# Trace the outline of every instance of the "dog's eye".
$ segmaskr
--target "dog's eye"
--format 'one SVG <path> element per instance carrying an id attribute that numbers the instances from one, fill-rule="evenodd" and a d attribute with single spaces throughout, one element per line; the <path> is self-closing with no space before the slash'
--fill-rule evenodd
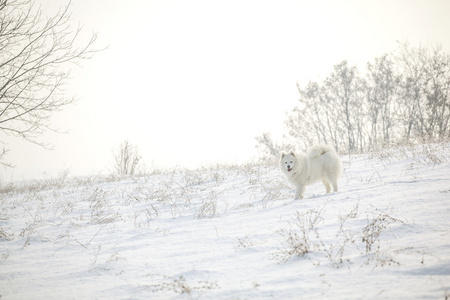
<path id="1" fill-rule="evenodd" d="M 293 163 L 291 160 L 290 163 Z"/>

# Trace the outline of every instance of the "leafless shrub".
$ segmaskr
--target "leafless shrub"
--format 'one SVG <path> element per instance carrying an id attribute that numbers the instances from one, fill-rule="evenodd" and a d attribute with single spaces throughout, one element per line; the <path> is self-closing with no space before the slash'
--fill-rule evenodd
<path id="1" fill-rule="evenodd" d="M 5 185 L 6 186 L 1 186 L 0 189 L 0 194 L 8 194 L 15 193 L 17 190 L 17 186 L 13 183 L 11 182 Z"/>
<path id="2" fill-rule="evenodd" d="M 125 175 L 135 175 L 138 170 L 142 158 L 140 155 L 137 147 L 131 144 L 126 140 L 120 144 L 118 151 L 114 154 L 115 164 L 115 170 L 117 174 L 122 176 Z"/>
<path id="3" fill-rule="evenodd" d="M 266 132 L 259 136 L 255 137 L 255 139 L 257 143 L 255 147 L 259 150 L 260 156 L 260 161 L 263 162 L 274 164 L 277 162 L 281 153 L 280 149 L 282 149 L 282 145 L 280 145 L 276 142 L 273 139 L 270 133 Z"/>
<path id="4" fill-rule="evenodd" d="M 334 238 L 334 242 L 326 243 L 322 240 L 318 234 L 318 231 L 316 231 L 316 237 L 319 242 L 321 246 L 321 249 L 332 265 L 337 268 L 341 267 L 344 262 L 348 262 L 351 260 L 344 255 L 349 246 L 354 245 L 358 238 L 358 233 L 353 231 L 346 228 L 346 223 L 351 219 L 356 219 L 358 215 L 359 201 L 350 212 L 343 216 L 339 216 L 339 228 Z"/>
<path id="5" fill-rule="evenodd" d="M 417 143 L 411 141 L 399 143 L 393 145 L 389 145 L 389 147 L 378 147 L 369 152 L 369 158 L 376 159 L 384 163 L 389 162 L 403 160 L 407 159 L 412 160 L 412 164 L 420 166 L 435 166 L 443 163 L 449 161 L 450 157 L 447 153 L 448 141 L 433 141 L 424 141 Z"/>
<path id="6" fill-rule="evenodd" d="M 185 208 L 189 206 L 191 202 L 193 197 L 195 196 L 192 192 L 191 187 L 186 187 L 178 183 L 173 177 L 169 179 L 160 181 L 157 186 L 153 189 L 152 196 L 154 200 L 163 205 L 170 208 L 171 214 L 174 216 L 178 216 L 182 214 Z"/>
<path id="7" fill-rule="evenodd" d="M 395 265 L 396 266 L 400 266 L 400 262 L 396 260 L 390 251 L 382 250 L 378 249 L 377 251 L 373 251 L 367 254 L 366 257 L 366 261 L 362 264 L 365 265 L 370 265 L 374 267 L 374 268 L 379 267 L 391 266 Z"/>
<path id="8" fill-rule="evenodd" d="M 195 171 L 187 171 L 189 170 L 185 171 L 184 176 L 185 185 L 187 186 L 191 186 L 200 185 L 206 182 L 206 180 L 203 176 L 203 172 Z"/>
<path id="9" fill-rule="evenodd" d="M 55 215 L 59 215 L 58 214 L 61 216 L 67 215 L 73 212 L 76 203 L 73 201 L 68 200 L 70 201 L 62 201 L 61 205 L 56 207 L 55 211 Z"/>
<path id="10" fill-rule="evenodd" d="M 216 184 L 220 184 L 221 183 L 225 180 L 226 176 L 225 171 L 220 169 L 218 165 L 217 168 L 211 170 L 211 176 L 213 180 L 214 180 Z"/>
<path id="11" fill-rule="evenodd" d="M 31 239 L 35 236 L 35 232 L 38 227 L 40 227 L 40 225 L 38 221 L 34 220 L 35 221 L 30 221 L 26 222 L 25 226 L 21 231 L 19 237 L 24 238 L 25 238 L 25 241 L 22 247 L 23 248 L 24 248 L 30 244 Z"/>
<path id="12" fill-rule="evenodd" d="M 288 230 L 282 229 L 277 232 L 282 236 L 284 247 L 279 248 L 277 252 L 274 254 L 274 258 L 283 262 L 287 262 L 291 257 L 302 257 L 311 252 L 313 248 L 317 248 L 317 246 L 312 235 L 317 236 L 317 227 L 323 220 L 321 214 L 324 208 L 317 210 L 310 210 L 304 213 L 296 212 L 296 216 L 293 222 L 290 222 L 290 227 Z"/>
<path id="13" fill-rule="evenodd" d="M 266 208 L 268 203 L 271 201 L 290 199 L 291 196 L 290 193 L 292 189 L 286 184 L 287 181 L 283 178 L 279 178 L 273 179 L 261 179 L 255 184 L 259 192 L 263 194 L 262 200 L 263 208 Z"/>
<path id="14" fill-rule="evenodd" d="M 218 204 L 217 193 L 214 190 L 210 191 L 209 196 L 204 200 L 203 201 L 197 214 L 197 218 L 208 218 L 216 216 L 218 212 L 217 213 Z"/>
<path id="15" fill-rule="evenodd" d="M 380 238 L 382 234 L 385 234 L 385 231 L 393 224 L 403 224 L 404 222 L 398 219 L 391 216 L 385 210 L 378 213 L 367 219 L 367 225 L 362 229 L 361 240 L 365 247 L 365 253 L 367 257 L 365 264 L 371 264 L 375 266 L 395 265 L 399 265 L 399 262 L 395 261 L 391 254 L 387 251 L 381 247 L 381 242 Z"/>
<path id="16" fill-rule="evenodd" d="M 10 241 L 14 239 L 14 233 L 7 233 L 4 229 L 0 227 L 0 239 L 3 239 L 7 241 Z"/>
<path id="17" fill-rule="evenodd" d="M 380 240 L 380 236 L 391 224 L 396 223 L 404 223 L 397 219 L 390 216 L 384 212 L 382 212 L 370 219 L 368 217 L 367 222 L 368 224 L 363 228 L 362 233 L 362 241 L 365 245 L 366 254 L 372 251 L 372 247 L 376 244 L 379 244 Z M 380 246 L 378 245 L 377 247 L 379 250 Z"/>
<path id="18" fill-rule="evenodd" d="M 68 176 L 70 172 L 70 169 L 61 169 L 56 177 L 50 177 L 38 180 L 34 180 L 27 182 L 20 182 L 16 183 L 12 182 L 9 183 L 5 186 L 0 188 L 0 194 L 27 194 L 46 190 L 67 188 L 69 184 Z"/>
<path id="19" fill-rule="evenodd" d="M 134 227 L 137 228 L 146 227 L 150 227 L 150 221 L 159 216 L 157 209 L 152 205 L 150 205 L 150 208 L 143 209 L 139 210 L 135 210 L 133 214 L 133 219 Z"/>
<path id="20" fill-rule="evenodd" d="M 361 245 L 366 249 L 360 252 L 363 259 L 363 265 L 383 266 L 390 265 L 400 265 L 392 256 L 393 252 L 381 246 L 381 237 L 390 226 L 395 223 L 400 224 L 404 222 L 389 215 L 386 211 L 376 213 L 367 218 L 367 225 L 360 230 L 348 229 L 346 224 L 352 219 L 358 219 L 358 202 L 353 209 L 344 216 L 339 216 L 339 227 L 334 237 L 323 238 L 320 233 L 321 231 L 319 227 L 323 220 L 322 214 L 324 210 L 324 206 L 321 210 L 310 210 L 305 213 L 301 213 L 297 212 L 294 221 L 289 223 L 289 229 L 283 229 L 279 231 L 282 237 L 283 247 L 281 247 L 275 252 L 274 257 L 282 262 L 286 262 L 293 257 L 304 257 L 309 254 L 315 254 L 315 257 L 319 256 L 319 264 L 321 254 L 335 267 L 339 268 L 345 263 L 350 261 L 348 254 L 351 250 L 359 251 Z"/>
<path id="21" fill-rule="evenodd" d="M 100 224 L 111 223 L 115 221 L 121 217 L 118 213 L 112 209 L 112 205 L 107 197 L 109 195 L 105 191 L 97 187 L 88 198 L 89 203 L 89 207 L 91 210 L 91 223 L 96 224 Z"/>
<path id="22" fill-rule="evenodd" d="M 183 275 L 172 277 L 167 276 L 163 275 L 153 275 L 155 281 L 155 279 L 160 282 L 147 286 L 152 289 L 152 292 L 167 291 L 173 292 L 179 294 L 190 294 L 195 291 L 204 291 L 211 290 L 219 288 L 217 282 L 203 281 L 198 281 L 194 284 L 188 283 L 186 279 Z"/>
<path id="23" fill-rule="evenodd" d="M 239 241 L 238 247 L 242 248 L 246 248 L 254 246 L 254 243 L 249 239 L 249 235 L 246 235 L 246 236 L 242 238 L 238 238 L 238 243 Z"/>

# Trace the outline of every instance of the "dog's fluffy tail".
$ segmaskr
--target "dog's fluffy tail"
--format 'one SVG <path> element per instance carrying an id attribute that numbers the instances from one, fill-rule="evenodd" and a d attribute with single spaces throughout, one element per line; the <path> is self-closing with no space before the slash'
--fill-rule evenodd
<path id="1" fill-rule="evenodd" d="M 331 152 L 335 154 L 335 151 L 333 147 L 328 145 L 320 144 L 319 144 L 312 146 L 308 151 L 308 156 L 312 158 L 320 157 L 322 155 L 326 153 Z"/>

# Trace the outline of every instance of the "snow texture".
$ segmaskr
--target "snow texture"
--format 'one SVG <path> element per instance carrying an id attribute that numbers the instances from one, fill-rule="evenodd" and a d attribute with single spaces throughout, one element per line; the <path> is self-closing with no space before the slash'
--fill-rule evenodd
<path id="1" fill-rule="evenodd" d="M 450 148 L 446 143 L 402 149 L 397 148 L 359 156 L 343 156 L 344 170 L 338 193 L 325 194 L 322 183 L 307 187 L 305 199 L 294 201 L 294 191 L 277 167 L 271 165 L 219 166 L 196 170 L 177 170 L 140 177 L 118 178 L 109 177 L 61 178 L 2 186 L 0 197 L 0 299 L 370 299 L 447 299 L 450 295 Z"/>

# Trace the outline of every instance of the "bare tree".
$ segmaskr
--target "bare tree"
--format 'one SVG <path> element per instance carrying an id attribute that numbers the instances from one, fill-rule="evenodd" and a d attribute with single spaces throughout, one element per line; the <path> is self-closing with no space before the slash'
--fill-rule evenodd
<path id="1" fill-rule="evenodd" d="M 115 170 L 118 175 L 135 175 L 138 170 L 138 167 L 142 157 L 140 155 L 137 147 L 131 144 L 126 140 L 121 143 L 118 152 L 116 152 L 114 157 L 115 159 Z"/>
<path id="2" fill-rule="evenodd" d="M 368 72 L 367 77 L 367 83 L 366 90 L 368 106 L 368 112 L 370 125 L 371 125 L 369 137 L 369 147 L 370 147 L 378 143 L 389 144 L 391 141 L 396 119 L 394 108 L 397 92 L 397 87 L 401 79 L 395 73 L 393 62 L 388 55 L 384 55 L 379 58 L 376 58 L 374 64 L 368 63 L 367 68 Z"/>
<path id="3" fill-rule="evenodd" d="M 442 47 L 438 46 L 428 49 L 421 47 L 412 47 L 407 43 L 401 43 L 395 57 L 399 70 L 402 75 L 402 80 L 400 83 L 400 98 L 399 109 L 403 118 L 405 137 L 407 140 L 417 138 L 424 140 L 436 138 L 449 138 L 449 133 L 450 105 L 449 101 L 450 87 L 450 56 L 442 51 Z"/>
<path id="4" fill-rule="evenodd" d="M 364 131 L 364 121 L 365 113 L 363 91 L 363 81 L 359 74 L 356 66 L 349 66 L 346 60 L 334 66 L 334 70 L 324 83 L 324 96 L 328 102 L 334 103 L 332 107 L 338 114 L 340 123 L 341 133 L 347 141 L 347 152 L 359 151 L 363 151 L 365 146 Z"/>
<path id="5" fill-rule="evenodd" d="M 416 48 L 411 47 L 408 43 L 399 44 L 399 49 L 395 54 L 395 58 L 398 70 L 401 75 L 401 80 L 399 84 L 400 94 L 398 106 L 399 112 L 401 116 L 404 129 L 404 138 L 407 140 L 413 139 L 416 135 L 424 136 L 423 131 L 424 116 L 423 111 L 423 105 L 422 101 L 423 97 L 423 87 L 426 80 L 425 77 L 425 61 L 423 58 L 426 54 L 426 49 L 422 47 Z"/>
<path id="6" fill-rule="evenodd" d="M 326 97 L 326 92 L 324 87 L 315 82 L 309 82 L 303 90 L 297 83 L 297 87 L 300 95 L 299 102 L 299 106 L 293 109 L 285 123 L 289 135 L 295 138 L 299 144 L 303 144 L 305 149 L 314 142 L 331 143 L 336 149 L 340 148 L 338 126 L 340 119 L 334 104 Z"/>
<path id="7" fill-rule="evenodd" d="M 449 125 L 450 117 L 450 55 L 443 52 L 442 47 L 439 46 L 432 49 L 426 59 L 426 68 L 425 70 L 427 79 L 424 88 L 425 99 L 427 115 L 426 130 L 428 137 L 441 139 L 445 139 L 450 137 Z"/>
<path id="8" fill-rule="evenodd" d="M 287 137 L 292 139 L 296 145 L 306 145 L 316 142 L 332 144 L 340 152 L 361 152 L 369 150 L 374 146 L 385 145 L 403 140 L 412 141 L 446 140 L 450 138 L 450 55 L 444 52 L 440 46 L 427 49 L 420 47 L 412 47 L 407 43 L 402 43 L 396 52 L 379 57 L 372 63 L 368 63 L 365 76 L 360 76 L 357 68 L 344 61 L 334 66 L 333 72 L 322 82 L 309 82 L 304 89 L 297 84 L 300 97 L 298 105 L 288 114 L 285 123 Z M 274 153 L 281 145 L 270 138 L 267 133 L 257 139 L 260 149 L 268 153 Z"/>
<path id="9" fill-rule="evenodd" d="M 264 133 L 260 136 L 255 137 L 255 138 L 257 142 L 256 148 L 258 149 L 261 154 L 261 159 L 264 160 L 270 161 L 274 159 L 275 158 L 279 159 L 278 158 L 280 154 L 280 146 L 277 145 L 273 140 L 270 133 Z"/>
<path id="10" fill-rule="evenodd" d="M 297 144 L 303 144 L 306 146 L 316 142 L 331 144 L 339 151 L 343 150 L 347 152 L 359 151 L 363 151 L 366 146 L 366 105 L 364 97 L 364 81 L 359 75 L 357 68 L 349 66 L 346 60 L 334 66 L 334 72 L 322 83 L 310 82 L 303 90 L 297 83 L 297 87 L 300 95 L 299 101 L 299 105 L 292 110 L 289 114 L 285 124 L 289 136 L 296 140 Z"/>
<path id="11" fill-rule="evenodd" d="M 0 131 L 6 134 L 21 138 L 45 147 L 49 146 L 38 139 L 46 130 L 56 130 L 51 128 L 50 119 L 53 113 L 74 102 L 75 98 L 69 98 L 64 95 L 64 86 L 67 82 L 70 73 L 69 64 L 76 63 L 89 58 L 98 50 L 91 48 L 97 36 L 93 33 L 89 41 L 81 46 L 77 47 L 81 26 L 72 31 L 69 11 L 70 3 L 58 11 L 55 15 L 47 17 L 41 9 L 36 7 L 33 0 L 0 0 Z"/>

